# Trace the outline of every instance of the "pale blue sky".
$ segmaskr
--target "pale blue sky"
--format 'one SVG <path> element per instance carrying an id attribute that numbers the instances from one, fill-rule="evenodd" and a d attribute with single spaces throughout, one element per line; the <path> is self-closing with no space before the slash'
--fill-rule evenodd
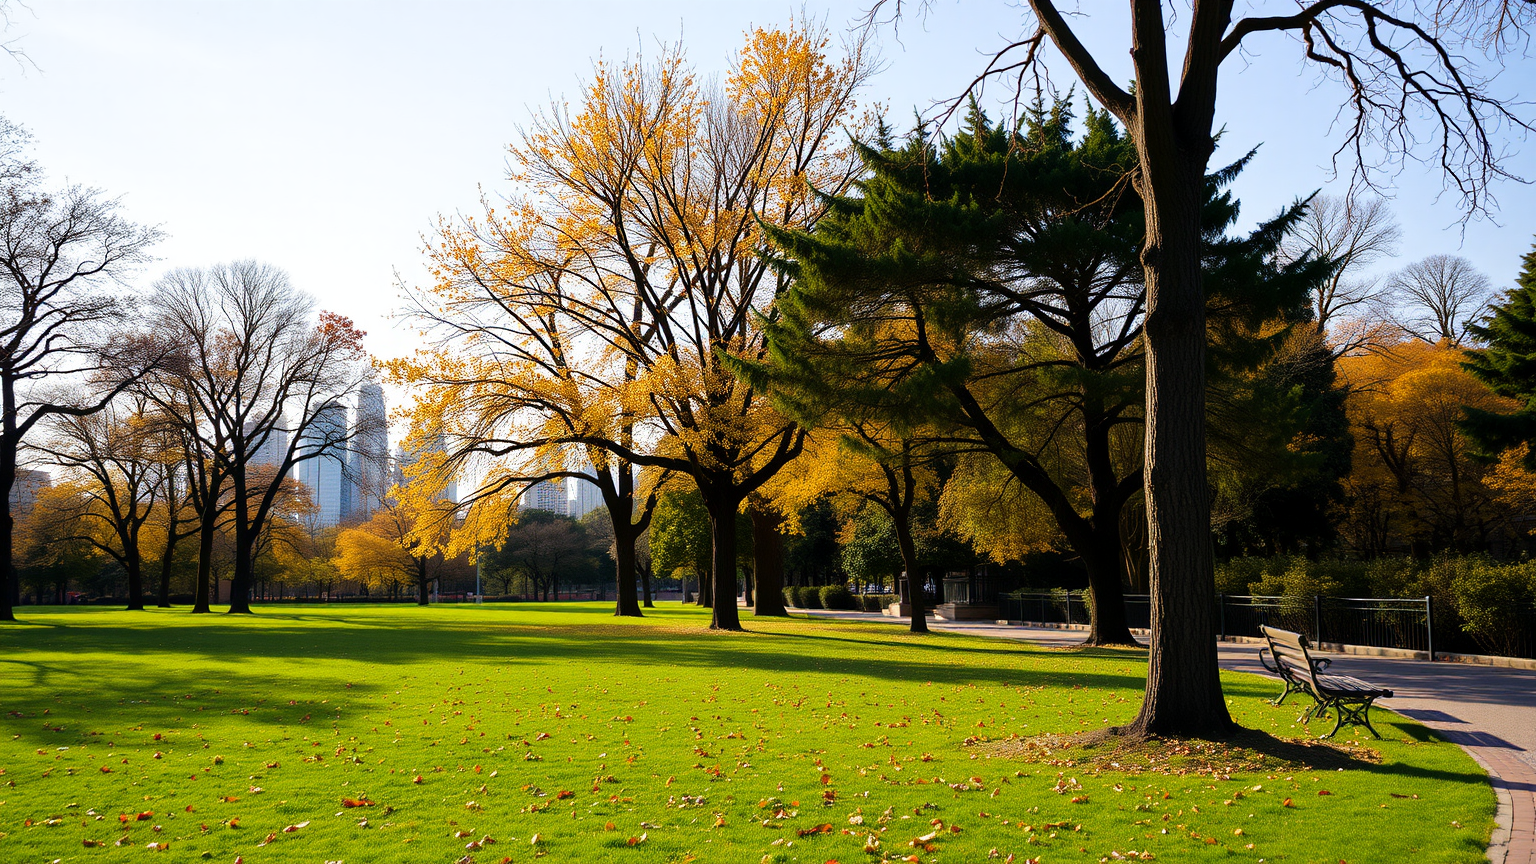
<path id="1" fill-rule="evenodd" d="M 777 2 L 550 2 L 536 3 L 28 1 L 7 34 L 38 68 L 0 64 L 0 112 L 33 130 L 36 155 L 52 176 L 98 186 L 122 197 L 134 219 L 163 225 L 169 236 L 143 282 L 170 268 L 253 256 L 284 267 L 327 308 L 358 319 L 376 356 L 396 356 L 414 347 L 410 332 L 391 323 L 397 269 L 409 282 L 422 280 L 420 237 L 437 214 L 474 209 L 480 184 L 493 193 L 504 190 L 505 147 L 531 112 L 556 96 L 575 94 L 595 55 L 616 56 L 681 35 L 701 73 L 717 72 L 749 23 L 784 23 L 803 7 Z M 1338 93 L 1301 64 L 1297 45 L 1278 35 L 1256 44 L 1261 53 L 1246 67 L 1232 66 L 1224 75 L 1220 115 L 1228 130 L 1219 159 L 1262 143 L 1261 155 L 1237 186 L 1250 221 L 1315 188 L 1340 189 L 1326 167 L 1336 139 L 1327 138 Z M 881 52 L 887 66 L 867 95 L 888 105 L 899 129 L 916 107 L 957 93 L 986 60 L 982 52 L 1018 35 L 1022 16 L 1013 4 L 996 0 L 937 0 L 927 20 L 909 19 L 899 35 L 882 30 Z M 1431 170 L 1416 165 L 1400 177 L 1395 208 L 1406 232 L 1400 263 L 1436 252 L 1465 254 L 1502 286 L 1509 283 L 1536 230 L 1536 191 L 1506 183 L 1495 191 L 1503 206 L 1497 221 L 1470 224 L 1463 240 L 1453 195 L 1436 200 L 1441 183 Z M 1081 23 L 1086 37 L 1121 79 L 1127 77 L 1121 3 Z M 803 8 L 841 29 L 861 13 L 868 1 L 820 0 Z M 1535 140 L 1511 164 L 1518 174 L 1536 176 Z M 1536 81 L 1536 63 L 1521 61 L 1504 82 Z"/>

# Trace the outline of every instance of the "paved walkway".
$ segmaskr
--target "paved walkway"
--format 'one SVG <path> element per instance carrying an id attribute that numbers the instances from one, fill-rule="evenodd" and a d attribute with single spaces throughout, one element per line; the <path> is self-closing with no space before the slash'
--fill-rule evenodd
<path id="1" fill-rule="evenodd" d="M 1347 673 L 1393 689 L 1395 697 L 1378 703 L 1440 732 L 1445 738 L 1460 745 L 1487 770 L 1499 800 L 1498 823 L 1488 854 L 1492 864 L 1536 864 L 1536 671 L 1358 655 L 1335 655 Z M 1033 642 L 1064 647 L 1082 641 L 1085 632 L 979 622 L 949 622 L 930 619 L 931 629 Z M 1258 644 L 1222 643 L 1219 647 L 1219 660 L 1223 668 L 1267 675 L 1257 659 Z M 796 614 L 906 626 L 906 621 L 872 613 L 793 610 Z"/>

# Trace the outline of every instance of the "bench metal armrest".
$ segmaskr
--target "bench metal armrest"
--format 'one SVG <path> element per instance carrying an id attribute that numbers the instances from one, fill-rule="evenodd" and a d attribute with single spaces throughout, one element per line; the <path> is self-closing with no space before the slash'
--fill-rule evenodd
<path id="1" fill-rule="evenodd" d="M 1258 653 L 1261 664 L 1267 670 L 1276 674 L 1281 674 L 1277 664 L 1272 666 L 1270 662 L 1265 659 L 1265 655 L 1270 654 L 1270 649 L 1266 647 L 1260 648 Z"/>
<path id="2" fill-rule="evenodd" d="M 1317 672 L 1325 670 L 1331 666 L 1331 659 L 1325 658 L 1310 658 L 1313 667 L 1313 671 Z"/>

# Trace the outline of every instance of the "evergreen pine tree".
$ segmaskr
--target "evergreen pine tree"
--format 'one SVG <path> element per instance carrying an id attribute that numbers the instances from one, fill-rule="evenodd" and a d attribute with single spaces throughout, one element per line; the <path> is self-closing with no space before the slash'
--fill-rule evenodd
<path id="1" fill-rule="evenodd" d="M 1523 265 L 1515 285 L 1482 321 L 1469 327 L 1469 332 L 1486 346 L 1469 352 L 1464 367 L 1497 394 L 1523 403 L 1520 408 L 1507 415 L 1468 407 L 1462 428 L 1472 441 L 1479 455 L 1492 460 L 1505 450 L 1522 445 L 1536 445 L 1536 246 L 1522 258 Z M 1525 460 L 1527 470 L 1536 470 L 1536 450 L 1528 450 Z"/>

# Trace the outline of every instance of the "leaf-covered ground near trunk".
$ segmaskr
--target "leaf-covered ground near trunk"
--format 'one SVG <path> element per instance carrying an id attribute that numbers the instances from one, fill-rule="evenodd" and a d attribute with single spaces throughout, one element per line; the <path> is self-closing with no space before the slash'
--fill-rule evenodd
<path id="1" fill-rule="evenodd" d="M 1145 675 L 1145 652 L 1095 649 L 1068 652 L 947 634 L 913 637 L 896 628 L 828 621 L 744 619 L 748 634 L 706 633 L 707 611 L 670 604 L 642 620 L 613 618 L 604 604 L 484 606 L 262 606 L 255 616 L 22 608 L 23 624 L 0 628 L 0 856 L 6 864 L 89 861 L 275 864 L 406 862 L 872 862 L 1323 861 L 1482 861 L 1495 803 L 1485 776 L 1462 751 L 1415 723 L 1380 710 L 1372 717 L 1386 740 L 1340 734 L 1363 749 L 1316 758 L 1283 740 L 1326 732 L 1332 721 L 1299 726 L 1297 705 L 1270 706 L 1274 683 L 1238 673 L 1223 677 L 1235 718 L 1261 735 L 1232 746 L 1167 741 L 1118 756 L 1103 746 L 1030 753 L 1014 740 L 1095 730 L 1133 718 Z"/>

